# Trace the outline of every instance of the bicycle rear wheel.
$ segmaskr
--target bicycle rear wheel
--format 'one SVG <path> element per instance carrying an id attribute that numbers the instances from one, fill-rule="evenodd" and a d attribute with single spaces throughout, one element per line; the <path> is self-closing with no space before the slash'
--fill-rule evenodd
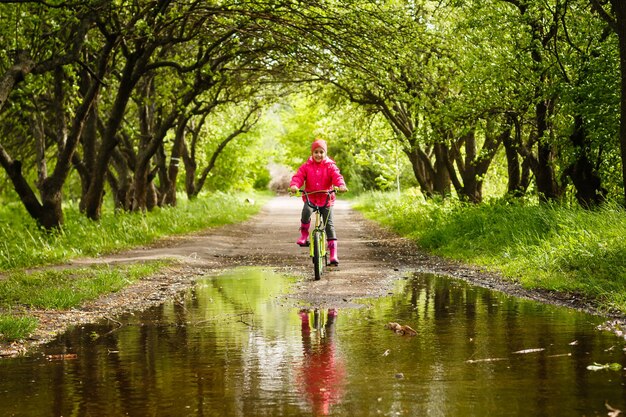
<path id="1" fill-rule="evenodd" d="M 312 241 L 313 247 L 313 254 L 314 274 L 315 280 L 319 280 L 323 272 L 325 265 L 324 251 L 322 247 L 324 243 L 323 237 L 321 231 L 317 230 L 313 232 L 313 237 Z"/>

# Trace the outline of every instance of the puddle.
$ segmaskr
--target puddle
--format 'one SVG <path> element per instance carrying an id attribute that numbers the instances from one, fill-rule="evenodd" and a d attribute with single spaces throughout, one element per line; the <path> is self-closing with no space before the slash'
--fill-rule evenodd
<path id="1" fill-rule="evenodd" d="M 408 416 L 495 415 L 572 416 L 607 415 L 606 402 L 616 409 L 626 410 L 624 371 L 586 369 L 590 364 L 624 363 L 624 342 L 612 334 L 595 330 L 603 318 L 507 296 L 437 276 L 419 274 L 403 280 L 389 297 L 365 301 L 365 309 L 310 309 L 303 311 L 280 303 L 292 279 L 259 269 L 240 269 L 204 280 L 178 300 L 138 314 L 117 318 L 122 325 L 111 323 L 76 328 L 45 347 L 41 356 L 0 360 L 0 416 L 301 416 L 322 415 L 345 416 Z M 401 336 L 384 327 L 390 321 L 415 328 L 417 336 Z"/>

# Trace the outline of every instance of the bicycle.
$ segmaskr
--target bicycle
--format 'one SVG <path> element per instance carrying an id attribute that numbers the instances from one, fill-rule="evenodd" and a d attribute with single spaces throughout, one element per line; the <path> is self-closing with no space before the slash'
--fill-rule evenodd
<path id="1" fill-rule="evenodd" d="M 326 236 L 326 225 L 327 221 L 321 213 L 321 209 L 327 208 L 332 194 L 337 191 L 333 189 L 331 190 L 324 190 L 308 192 L 301 190 L 291 195 L 298 197 L 304 195 L 306 198 L 306 204 L 313 209 L 315 218 L 313 223 L 314 227 L 311 233 L 311 241 L 309 242 L 310 254 L 314 267 L 314 276 L 315 280 L 320 280 L 326 266 L 328 266 L 328 258 Z M 326 193 L 327 197 L 324 205 L 320 206 L 311 203 L 309 199 L 309 194 Z"/>

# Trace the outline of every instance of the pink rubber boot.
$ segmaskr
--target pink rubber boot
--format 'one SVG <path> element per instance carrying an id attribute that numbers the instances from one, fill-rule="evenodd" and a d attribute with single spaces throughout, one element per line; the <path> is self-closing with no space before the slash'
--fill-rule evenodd
<path id="1" fill-rule="evenodd" d="M 335 240 L 331 240 L 327 242 L 330 255 L 330 262 L 329 260 L 330 265 L 337 266 L 339 265 L 339 262 L 337 254 L 337 241 Z"/>
<path id="2" fill-rule="evenodd" d="M 301 235 L 300 237 L 296 243 L 300 246 L 308 246 L 309 244 L 308 240 L 310 223 L 301 223 L 301 225 L 300 229 Z"/>

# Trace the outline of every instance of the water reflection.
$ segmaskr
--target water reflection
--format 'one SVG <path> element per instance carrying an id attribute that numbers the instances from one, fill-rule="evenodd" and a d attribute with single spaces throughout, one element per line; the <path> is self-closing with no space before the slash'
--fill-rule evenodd
<path id="1" fill-rule="evenodd" d="M 419 274 L 408 276 L 389 297 L 364 301 L 366 308 L 334 310 L 312 308 L 302 311 L 283 299 L 292 279 L 257 269 L 240 269 L 203 281 L 181 298 L 144 313 L 117 318 L 123 326 L 110 322 L 78 328 L 47 346 L 40 356 L 0 361 L 0 416 L 303 416 L 320 415 L 343 416 L 474 416 L 491 415 L 576 416 L 606 415 L 605 402 L 626 412 L 626 374 L 622 371 L 589 371 L 588 364 L 626 363 L 623 340 L 595 329 L 602 318 L 507 296 L 437 276 Z M 418 332 L 416 337 L 401 336 L 383 327 L 389 321 L 409 325 Z"/>
<path id="2" fill-rule="evenodd" d="M 302 364 L 298 373 L 298 385 L 302 387 L 307 398 L 312 407 L 314 416 L 329 415 L 331 405 L 336 403 L 341 399 L 345 375 L 345 370 L 343 359 L 337 354 L 334 337 L 335 328 L 338 312 L 335 308 L 328 309 L 325 314 L 317 308 L 312 310 L 304 309 L 299 311 L 299 316 L 301 320 L 301 326 L 303 353 Z"/>

